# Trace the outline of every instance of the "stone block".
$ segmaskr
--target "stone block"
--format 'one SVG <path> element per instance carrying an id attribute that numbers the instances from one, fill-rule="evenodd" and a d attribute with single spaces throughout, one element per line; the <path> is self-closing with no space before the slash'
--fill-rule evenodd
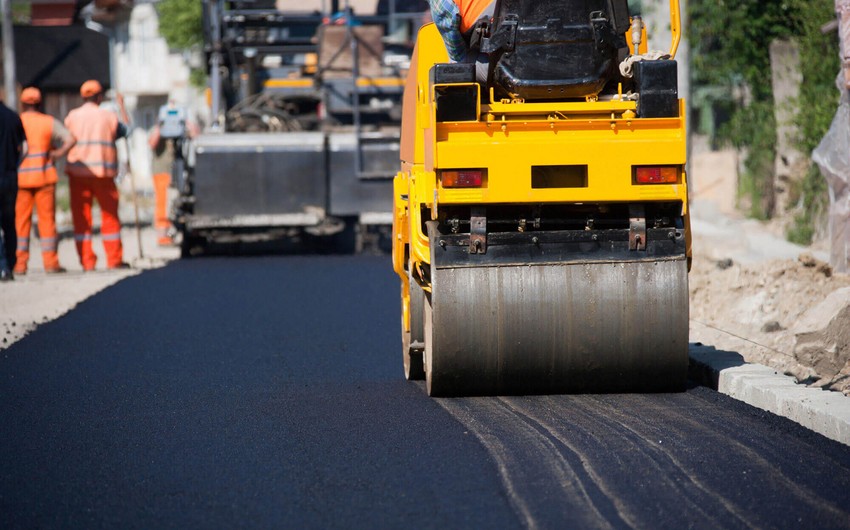
<path id="1" fill-rule="evenodd" d="M 795 343 L 793 352 L 796 359 L 802 364 L 811 366 L 823 377 L 834 377 L 850 360 L 850 286 L 835 291 L 820 303 L 806 312 L 794 328 Z"/>

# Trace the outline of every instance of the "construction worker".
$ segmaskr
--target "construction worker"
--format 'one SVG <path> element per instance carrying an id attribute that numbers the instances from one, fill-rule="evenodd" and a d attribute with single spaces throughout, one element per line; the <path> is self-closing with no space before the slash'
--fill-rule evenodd
<path id="1" fill-rule="evenodd" d="M 118 167 L 116 141 L 127 135 L 127 128 L 113 112 L 99 107 L 104 98 L 102 85 L 97 80 L 88 80 L 80 87 L 80 93 L 84 101 L 83 105 L 71 111 L 65 119 L 65 125 L 77 139 L 77 144 L 68 152 L 66 168 L 69 180 L 71 207 L 76 247 L 84 271 L 94 270 L 97 259 L 92 247 L 92 202 L 95 198 L 101 207 L 101 233 L 108 269 L 129 268 L 128 264 L 123 261 L 123 252 L 120 234 L 120 223 L 118 215 L 119 195 L 114 181 Z M 125 120 L 127 119 L 120 93 L 116 98 Z"/>
<path id="2" fill-rule="evenodd" d="M 38 227 L 44 270 L 48 273 L 58 273 L 66 271 L 59 263 L 57 249 L 58 240 L 55 222 L 55 193 L 58 177 L 53 161 L 66 155 L 77 141 L 60 121 L 37 110 L 42 100 L 41 93 L 36 87 L 24 88 L 21 95 L 22 112 L 20 116 L 26 136 L 28 151 L 18 170 L 18 191 L 16 205 L 17 256 L 14 271 L 16 275 L 26 274 L 29 260 L 29 245 L 34 205 L 38 216 Z"/>
<path id="3" fill-rule="evenodd" d="M 0 282 L 6 282 L 14 279 L 13 270 L 16 258 L 15 206 L 17 191 L 17 171 L 20 160 L 26 154 L 25 137 L 22 123 L 18 115 L 0 100 Z"/>
<path id="4" fill-rule="evenodd" d="M 483 18 L 493 17 L 496 0 L 429 0 L 432 18 L 444 41 L 450 60 L 457 63 L 476 62 L 476 76 L 481 81 L 486 81 L 488 66 L 486 55 L 470 50 L 472 33 L 477 22 Z"/>
<path id="5" fill-rule="evenodd" d="M 182 148 L 181 141 L 187 138 L 194 138 L 198 133 L 198 126 L 191 121 L 186 119 L 184 110 L 176 106 L 174 101 L 170 100 L 168 104 L 160 109 L 158 122 L 151 131 L 148 142 L 152 152 L 152 165 L 155 201 L 154 223 L 157 234 L 157 242 L 159 246 L 172 246 L 173 242 L 171 234 L 172 230 L 172 224 L 168 217 L 168 189 L 171 183 L 175 160 L 182 155 L 178 150 Z"/>
<path id="6" fill-rule="evenodd" d="M 174 243 L 170 233 L 172 227 L 167 213 L 167 200 L 168 188 L 171 182 L 171 172 L 174 159 L 174 140 L 161 137 L 159 124 L 151 132 L 149 139 L 149 145 L 153 154 L 152 166 L 155 201 L 154 224 L 157 235 L 157 245 L 162 246 L 170 246 Z"/>

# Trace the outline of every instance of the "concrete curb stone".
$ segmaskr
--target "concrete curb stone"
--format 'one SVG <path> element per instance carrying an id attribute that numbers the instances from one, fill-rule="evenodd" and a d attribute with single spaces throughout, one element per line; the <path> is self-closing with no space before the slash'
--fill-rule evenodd
<path id="1" fill-rule="evenodd" d="M 793 378 L 763 365 L 746 363 L 739 353 L 719 350 L 699 343 L 691 343 L 689 350 L 689 376 L 692 380 L 756 407 L 787 418 L 826 437 L 850 446 L 850 398 L 840 393 L 797 384 Z"/>

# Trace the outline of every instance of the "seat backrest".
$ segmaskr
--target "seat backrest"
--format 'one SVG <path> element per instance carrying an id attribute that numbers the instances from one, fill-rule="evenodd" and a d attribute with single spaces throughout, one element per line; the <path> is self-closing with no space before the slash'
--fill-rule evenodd
<path id="1" fill-rule="evenodd" d="M 498 0 L 489 39 L 490 63 L 489 84 L 495 87 L 497 94 L 522 98 L 528 100 L 544 100 L 582 98 L 598 94 L 617 73 L 617 59 L 626 45 L 625 34 L 630 25 L 627 0 Z"/>

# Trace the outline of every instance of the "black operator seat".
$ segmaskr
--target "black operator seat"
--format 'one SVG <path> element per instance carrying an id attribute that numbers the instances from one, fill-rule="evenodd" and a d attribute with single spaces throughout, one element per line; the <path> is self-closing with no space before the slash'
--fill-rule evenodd
<path id="1" fill-rule="evenodd" d="M 607 83 L 619 75 L 617 65 L 628 53 L 625 35 L 630 26 L 627 0 L 497 0 L 489 38 L 482 43 L 482 51 L 490 54 L 488 85 L 495 88 L 497 96 L 522 98 L 528 101 L 541 100 L 581 99 L 599 94 Z"/>

